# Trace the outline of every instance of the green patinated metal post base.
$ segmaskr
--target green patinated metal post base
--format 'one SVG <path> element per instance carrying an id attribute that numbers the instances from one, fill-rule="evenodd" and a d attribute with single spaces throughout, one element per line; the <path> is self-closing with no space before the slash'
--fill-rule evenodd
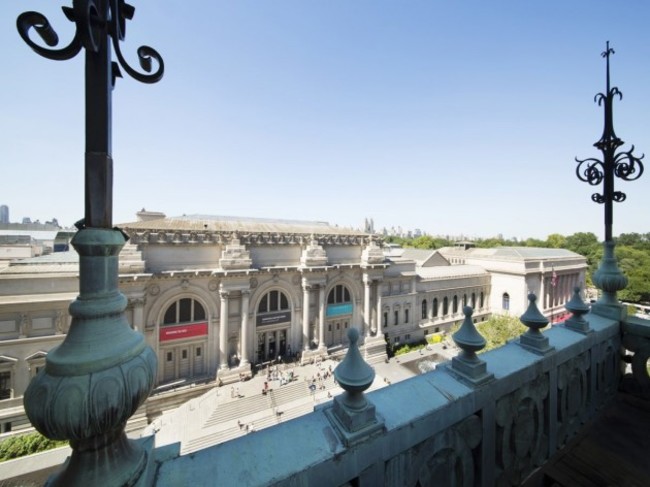
<path id="1" fill-rule="evenodd" d="M 627 277 L 623 275 L 618 266 L 614 252 L 615 245 L 614 241 L 605 241 L 603 258 L 598 269 L 593 276 L 593 281 L 602 292 L 601 296 L 597 302 L 592 305 L 592 312 L 600 316 L 622 321 L 627 317 L 627 309 L 619 303 L 617 296 L 617 291 L 624 290 L 628 283 Z"/>
<path id="2" fill-rule="evenodd" d="M 70 329 L 63 343 L 48 354 L 45 367 L 31 382 L 24 396 L 25 411 L 35 428 L 50 439 L 69 439 L 73 452 L 62 472 L 50 479 L 49 485 L 82 486 L 137 485 L 147 464 L 147 453 L 139 446 L 125 437 L 124 428 L 127 420 L 147 398 L 154 384 L 157 361 L 154 351 L 146 344 L 143 336 L 131 328 L 124 314 L 128 299 L 118 290 L 118 255 L 126 240 L 119 230 L 91 228 L 80 230 L 71 241 L 80 257 L 80 295 L 69 307 L 72 320 Z"/>

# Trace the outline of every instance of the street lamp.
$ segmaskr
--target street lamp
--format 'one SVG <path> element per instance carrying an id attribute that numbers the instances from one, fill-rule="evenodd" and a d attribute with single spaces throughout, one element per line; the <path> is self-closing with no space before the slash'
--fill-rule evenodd
<path id="1" fill-rule="evenodd" d="M 48 353 L 45 367 L 31 382 L 24 395 L 25 411 L 35 428 L 49 438 L 70 440 L 73 452 L 64 469 L 50 480 L 52 485 L 133 485 L 142 480 L 150 459 L 148 453 L 137 443 L 127 439 L 124 430 L 126 421 L 147 398 L 154 384 L 157 367 L 155 354 L 142 335 L 131 328 L 124 314 L 128 299 L 118 290 L 118 258 L 127 237 L 120 230 L 112 227 L 112 198 L 113 164 L 111 153 L 111 94 L 117 78 L 122 76 L 122 70 L 140 82 L 151 83 L 161 80 L 164 69 L 163 60 L 156 50 L 145 45 L 136 50 L 143 74 L 126 63 L 119 44 L 125 38 L 126 20 L 132 19 L 135 9 L 123 0 L 73 0 L 73 7 L 62 7 L 65 17 L 76 25 L 74 37 L 67 46 L 56 50 L 58 36 L 45 16 L 36 12 L 25 12 L 18 17 L 17 26 L 20 36 L 38 55 L 55 60 L 68 60 L 85 48 L 85 91 L 86 111 L 84 218 L 76 224 L 78 231 L 71 242 L 79 256 L 80 295 L 68 308 L 73 319 L 63 343 Z M 29 37 L 32 28 L 48 47 L 40 46 Z M 111 60 L 113 50 L 118 61 Z M 152 60 L 158 66 L 154 72 Z"/>
<path id="2" fill-rule="evenodd" d="M 622 94 L 618 88 L 610 86 L 610 56 L 615 53 L 608 43 L 602 55 L 606 60 L 606 92 L 595 95 L 595 101 L 604 107 L 604 127 L 602 137 L 593 145 L 603 153 L 602 160 L 595 158 L 577 159 L 576 176 L 594 187 L 603 183 L 603 192 L 592 194 L 592 201 L 605 205 L 605 230 L 604 255 L 599 268 L 593 275 L 593 281 L 603 292 L 599 300 L 592 308 L 599 313 L 617 319 L 621 319 L 622 309 L 617 300 L 616 292 L 627 287 L 627 279 L 618 268 L 614 252 L 615 243 L 612 236 L 613 214 L 613 202 L 623 202 L 627 198 L 624 192 L 614 190 L 615 177 L 629 182 L 638 179 L 643 173 L 644 167 L 641 161 L 644 156 L 637 157 L 633 154 L 634 146 L 628 151 L 616 151 L 624 142 L 616 136 L 613 125 L 613 102 L 616 95 L 622 100 Z"/>

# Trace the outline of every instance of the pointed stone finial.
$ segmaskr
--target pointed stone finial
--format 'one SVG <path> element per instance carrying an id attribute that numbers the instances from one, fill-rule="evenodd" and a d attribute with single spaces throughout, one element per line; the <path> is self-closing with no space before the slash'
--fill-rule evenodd
<path id="1" fill-rule="evenodd" d="M 528 294 L 529 305 L 525 313 L 519 319 L 529 330 L 520 336 L 520 344 L 524 347 L 536 353 L 544 355 L 554 351 L 554 347 L 550 347 L 548 338 L 541 333 L 540 329 L 548 325 L 549 321 L 539 310 L 536 304 L 537 296 L 533 293 Z"/>
<path id="2" fill-rule="evenodd" d="M 383 429 L 383 422 L 376 417 L 375 406 L 367 400 L 363 391 L 369 388 L 375 378 L 375 371 L 363 359 L 358 347 L 359 331 L 354 327 L 349 329 L 347 334 L 350 344 L 348 351 L 344 359 L 334 370 L 334 376 L 337 382 L 345 391 L 342 395 L 335 398 L 333 408 L 326 413 L 346 444 L 349 446 L 379 432 Z"/>
<path id="3" fill-rule="evenodd" d="M 375 375 L 375 371 L 365 362 L 360 353 L 358 345 L 359 333 L 357 329 L 353 327 L 348 330 L 348 337 L 350 344 L 348 351 L 343 361 L 338 365 L 334 371 L 334 376 L 341 387 L 346 391 L 343 397 L 343 402 L 346 407 L 355 410 L 363 409 L 367 404 L 366 400 L 363 393 L 373 382 Z"/>
<path id="4" fill-rule="evenodd" d="M 473 308 L 469 306 L 463 306 L 463 312 L 465 317 L 461 326 L 457 332 L 453 334 L 452 338 L 457 345 L 461 350 L 460 354 L 452 359 L 452 370 L 461 375 L 462 378 L 474 385 L 480 385 L 494 378 L 493 374 L 487 372 L 486 363 L 479 358 L 476 353 L 486 347 L 486 341 L 477 330 L 472 320 Z"/>
<path id="5" fill-rule="evenodd" d="M 594 331 L 589 328 L 589 323 L 584 319 L 583 315 L 589 312 L 589 306 L 582 300 L 580 292 L 582 288 L 575 286 L 572 298 L 565 306 L 566 310 L 572 313 L 572 317 L 565 321 L 564 325 L 568 328 L 581 333 L 586 334 Z"/>

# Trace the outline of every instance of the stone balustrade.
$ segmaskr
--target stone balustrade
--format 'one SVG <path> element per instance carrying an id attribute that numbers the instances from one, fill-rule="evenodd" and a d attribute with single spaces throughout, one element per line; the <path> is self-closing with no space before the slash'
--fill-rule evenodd
<path id="1" fill-rule="evenodd" d="M 203 485 L 208 478 L 211 485 L 345 486 L 444 485 L 470 486 L 517 485 L 565 444 L 613 398 L 619 387 L 623 365 L 620 356 L 621 342 L 635 354 L 629 361 L 645 364 L 650 353 L 650 322 L 631 317 L 621 326 L 619 320 L 579 311 L 580 328 L 558 325 L 542 332 L 549 345 L 535 349 L 525 340 L 513 340 L 504 346 L 480 355 L 490 381 L 472 380 L 471 374 L 459 373 L 453 362 L 439 365 L 436 370 L 364 395 L 367 405 L 373 408 L 373 425 L 365 438 L 356 431 L 353 442 L 334 420 L 336 405 L 331 402 L 300 418 L 180 457 L 177 444 L 153 450 L 154 464 L 149 476 L 156 485 Z M 638 388 L 650 389 L 642 380 L 634 380 Z"/>

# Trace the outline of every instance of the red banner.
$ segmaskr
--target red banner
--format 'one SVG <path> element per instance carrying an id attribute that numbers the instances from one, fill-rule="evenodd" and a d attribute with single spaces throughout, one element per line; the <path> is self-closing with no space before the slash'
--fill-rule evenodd
<path id="1" fill-rule="evenodd" d="M 161 342 L 165 341 L 190 338 L 200 336 L 208 335 L 208 326 L 207 321 L 203 323 L 199 323 L 186 325 L 168 326 L 161 326 L 159 332 L 159 341 Z"/>

